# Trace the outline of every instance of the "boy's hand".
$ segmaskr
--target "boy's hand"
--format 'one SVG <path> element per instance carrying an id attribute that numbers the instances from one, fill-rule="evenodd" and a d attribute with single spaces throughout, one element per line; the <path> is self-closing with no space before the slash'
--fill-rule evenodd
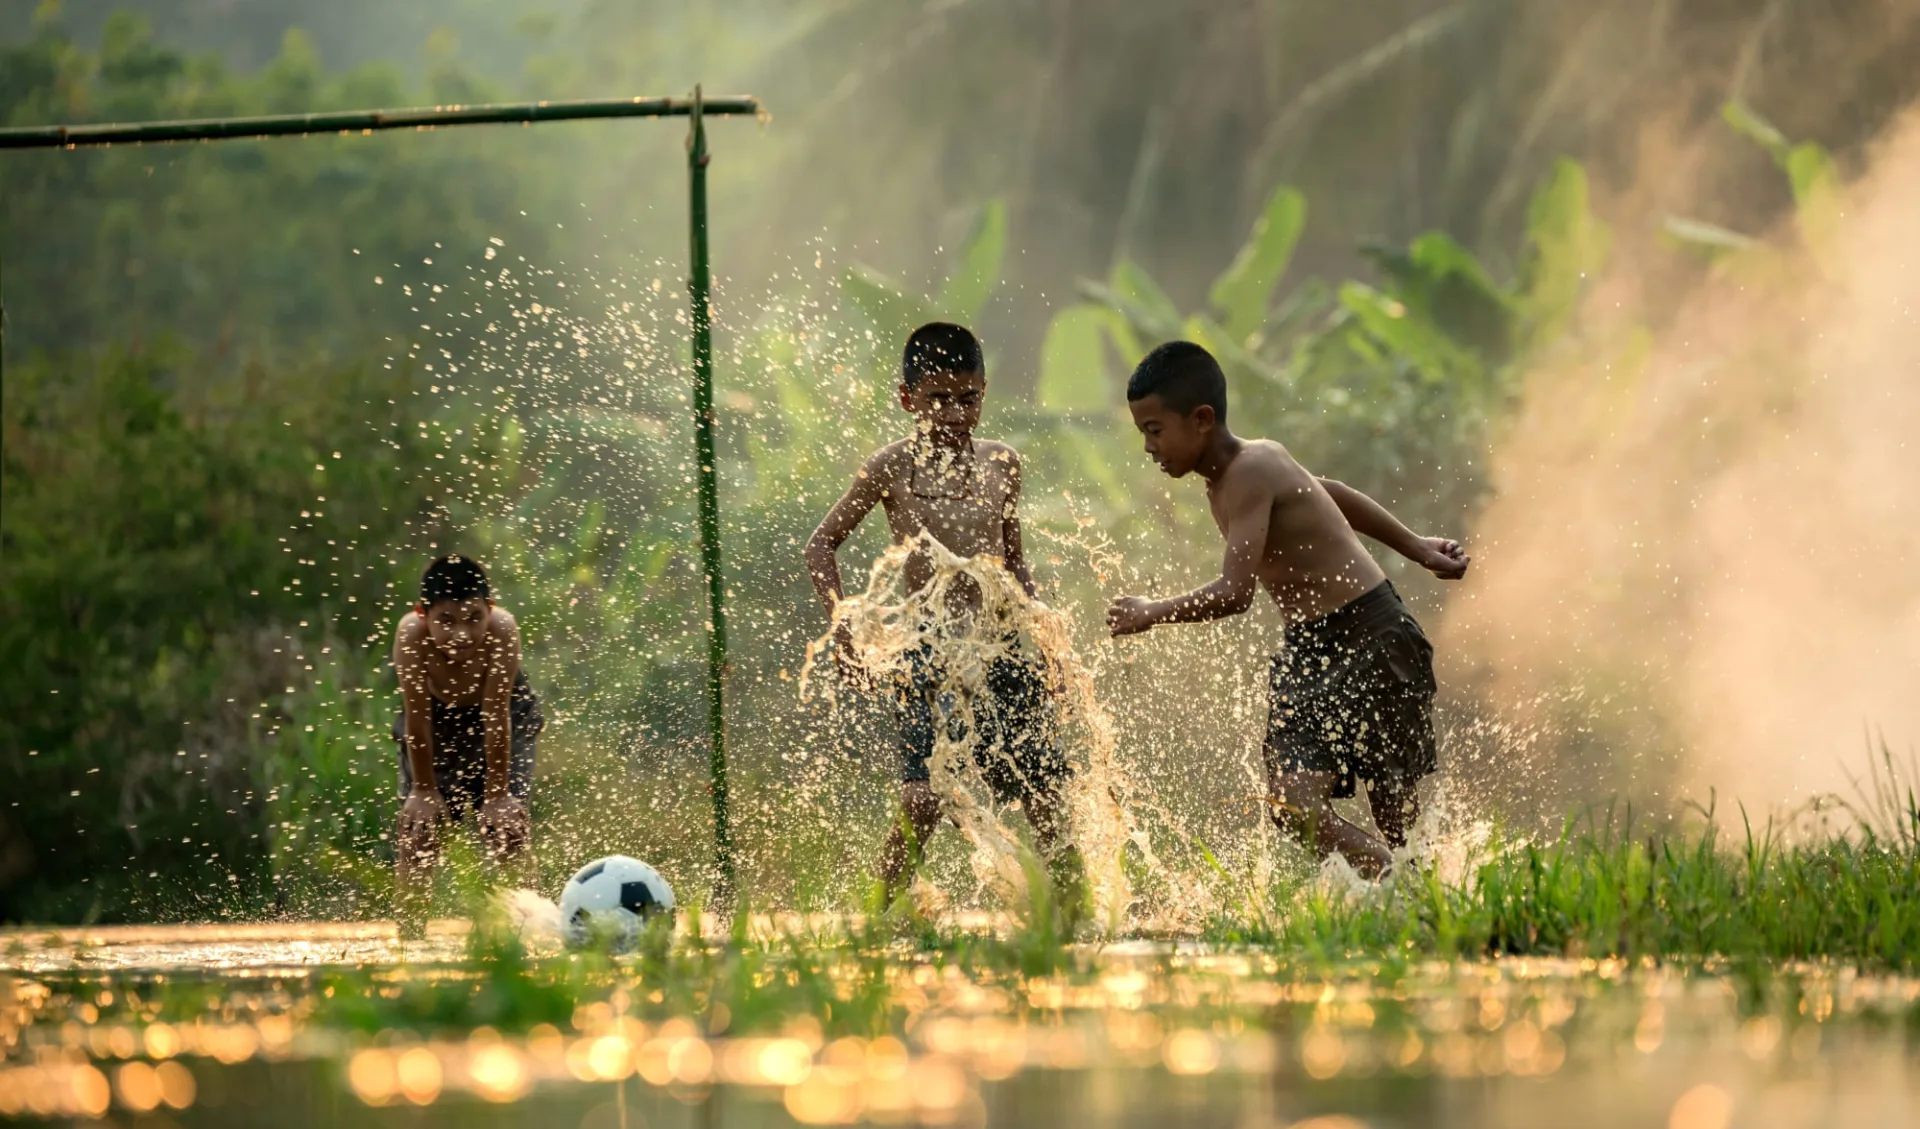
<path id="1" fill-rule="evenodd" d="M 1440 579 L 1453 580 L 1462 578 L 1467 572 L 1470 560 L 1463 547 L 1456 541 L 1444 538 L 1428 537 L 1420 539 L 1425 551 L 1418 563 Z"/>
<path id="2" fill-rule="evenodd" d="M 524 848 L 530 833 L 530 817 L 526 800 L 508 795 L 486 800 L 478 813 L 478 828 L 483 841 L 496 856 L 513 856 Z"/>
<path id="3" fill-rule="evenodd" d="M 399 828 L 403 841 L 429 842 L 447 813 L 445 802 L 437 787 L 415 784 L 404 800 L 399 819 Z"/>
<path id="4" fill-rule="evenodd" d="M 1154 626 L 1149 614 L 1151 602 L 1144 597 L 1130 596 L 1119 596 L 1112 601 L 1107 612 L 1107 622 L 1112 636 L 1116 637 L 1143 632 Z"/>

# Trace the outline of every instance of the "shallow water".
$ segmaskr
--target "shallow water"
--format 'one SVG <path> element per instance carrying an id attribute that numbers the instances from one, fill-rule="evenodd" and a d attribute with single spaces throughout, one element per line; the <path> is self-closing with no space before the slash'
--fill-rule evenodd
<path id="1" fill-rule="evenodd" d="M 143 927 L 0 935 L 0 1117 L 126 1119 L 142 1124 L 674 1126 L 832 1124 L 1312 1126 L 1667 1126 L 1671 1129 L 1920 1124 L 1920 982 L 1807 965 L 1763 979 L 1566 959 L 1292 970 L 1269 954 L 1139 941 L 1080 952 L 1074 970 L 1037 976 L 972 969 L 903 947 L 887 950 L 898 1035 L 836 1038 L 813 1014 L 790 1014 L 735 1031 L 710 1008 L 697 1026 L 617 989 L 558 1024 L 497 1031 L 439 1021 L 355 1031 L 314 1018 L 325 973 L 351 969 L 419 981 L 475 979 L 463 923 L 440 922 L 424 941 L 398 942 L 390 924 Z M 167 984 L 205 989 L 193 1015 L 157 1004 Z M 795 929 L 809 923 L 761 919 L 759 930 Z"/>

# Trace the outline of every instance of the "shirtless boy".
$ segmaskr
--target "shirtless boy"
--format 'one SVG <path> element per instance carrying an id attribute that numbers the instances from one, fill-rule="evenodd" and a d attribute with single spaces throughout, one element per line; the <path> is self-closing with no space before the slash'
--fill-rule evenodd
<path id="1" fill-rule="evenodd" d="M 871 454 L 808 542 L 804 555 L 815 589 L 830 613 L 843 593 L 835 552 L 875 505 L 883 507 L 896 545 L 927 532 L 958 556 L 995 558 L 1033 596 L 1035 589 L 1024 555 L 1018 510 L 1022 462 L 1011 446 L 975 437 L 985 393 L 984 361 L 979 343 L 969 330 L 954 324 L 932 323 L 915 330 L 906 343 L 898 392 L 900 405 L 915 418 L 915 432 Z M 1068 769 L 1055 738 L 1051 695 L 1040 656 L 1019 652 L 995 660 L 988 671 L 989 702 L 975 704 L 974 755 L 999 803 L 1020 802 L 1042 853 L 1054 869 L 1067 852 L 1059 849 L 1063 823 L 1060 788 Z M 915 657 L 913 673 L 899 689 L 901 803 L 906 819 L 890 833 L 879 867 L 888 903 L 900 890 L 942 814 L 929 782 L 936 724 L 946 724 L 949 696 L 931 646 Z M 932 565 L 918 552 L 907 561 L 907 583 L 916 590 L 932 579 Z M 859 675 L 844 628 L 834 650 L 844 673 Z M 956 597 L 977 608 L 979 592 L 956 591 Z"/>
<path id="2" fill-rule="evenodd" d="M 399 786 L 403 804 L 398 822 L 397 876 L 402 927 L 419 928 L 431 889 L 441 824 L 473 812 L 486 851 L 525 885 L 531 876 L 528 803 L 538 734 L 543 724 L 539 704 L 522 669 L 520 641 L 514 616 L 494 604 L 485 571 L 469 557 L 447 556 L 434 560 L 422 576 L 419 604 L 401 619 L 392 657 L 405 704 L 392 732 L 399 747 Z"/>
<path id="3" fill-rule="evenodd" d="M 1456 541 L 1416 536 L 1373 500 L 1345 485 L 1311 475 L 1276 441 L 1240 439 L 1228 430 L 1225 378 L 1214 358 L 1198 345 L 1175 341 L 1154 349 L 1128 381 L 1129 407 L 1149 457 L 1174 479 L 1196 472 L 1205 480 L 1210 510 L 1227 543 L 1221 577 L 1199 589 L 1161 600 L 1125 595 L 1112 601 L 1107 618 L 1113 636 L 1142 632 L 1160 624 L 1209 621 L 1240 614 L 1252 606 L 1257 588 L 1264 586 L 1286 619 L 1284 646 L 1271 662 L 1264 753 L 1273 818 L 1283 831 L 1327 854 L 1337 850 L 1362 874 L 1377 875 L 1389 866 L 1418 810 L 1414 783 L 1437 767 L 1430 707 L 1435 688 L 1429 640 L 1355 533 L 1365 534 L 1446 580 L 1464 576 L 1470 560 Z M 1356 780 L 1366 780 L 1372 816 L 1385 842 L 1335 814 L 1330 801 L 1356 794 Z"/>

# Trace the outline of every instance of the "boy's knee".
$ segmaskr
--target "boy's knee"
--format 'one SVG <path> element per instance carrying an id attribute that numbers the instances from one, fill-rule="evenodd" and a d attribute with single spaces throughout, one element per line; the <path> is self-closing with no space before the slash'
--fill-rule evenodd
<path id="1" fill-rule="evenodd" d="M 1328 774 L 1306 773 L 1290 773 L 1276 776 L 1271 782 L 1270 817 L 1281 830 L 1297 838 L 1311 838 L 1324 818 L 1333 814 L 1331 804 L 1332 779 Z"/>
<path id="2" fill-rule="evenodd" d="M 1063 799 L 1056 791 L 1043 788 L 1034 788 L 1021 798 L 1021 806 L 1037 834 L 1049 837 L 1057 836 L 1064 828 L 1065 816 L 1065 807 Z"/>
<path id="3" fill-rule="evenodd" d="M 1321 811 L 1302 808 L 1282 801 L 1274 803 L 1270 813 L 1271 820 L 1281 832 L 1298 841 L 1307 842 L 1312 840 L 1321 821 Z"/>
<path id="4" fill-rule="evenodd" d="M 925 781 L 910 781 L 903 783 L 900 794 L 902 809 L 917 832 L 923 835 L 938 822 L 940 815 L 940 804 L 929 783 Z"/>

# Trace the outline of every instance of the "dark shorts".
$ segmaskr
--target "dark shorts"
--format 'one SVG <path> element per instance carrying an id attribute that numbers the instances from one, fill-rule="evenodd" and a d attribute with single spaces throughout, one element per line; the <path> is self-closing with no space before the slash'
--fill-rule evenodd
<path id="1" fill-rule="evenodd" d="M 1021 654 L 997 658 L 988 667 L 986 701 L 976 703 L 973 710 L 974 731 L 969 739 L 955 696 L 926 648 L 914 655 L 910 674 L 897 690 L 900 773 L 904 783 L 930 780 L 930 761 L 934 751 L 936 715 L 947 723 L 950 737 L 972 747 L 975 762 L 999 803 L 1039 796 L 1053 799 L 1070 770 L 1059 743 L 1056 711 L 1045 668 L 1037 659 Z"/>
<path id="2" fill-rule="evenodd" d="M 1391 786 L 1408 786 L 1437 768 L 1431 705 L 1436 689 L 1430 642 L 1389 581 L 1320 619 L 1287 627 L 1284 649 L 1271 660 L 1268 717 L 1264 754 L 1270 774 L 1297 772 L 1335 774 L 1335 797 L 1354 796 L 1359 778 Z"/>
<path id="3" fill-rule="evenodd" d="M 483 802 L 486 770 L 482 706 L 449 706 L 436 699 L 431 701 L 434 774 L 436 783 L 447 804 L 449 817 L 458 821 L 471 809 L 477 810 Z M 536 756 L 536 740 L 545 723 L 538 700 L 523 671 L 515 679 L 510 706 L 510 729 L 509 794 L 522 799 L 529 797 Z M 392 732 L 398 749 L 400 795 L 404 798 L 412 788 L 413 778 L 405 742 L 405 710 L 395 720 Z"/>

